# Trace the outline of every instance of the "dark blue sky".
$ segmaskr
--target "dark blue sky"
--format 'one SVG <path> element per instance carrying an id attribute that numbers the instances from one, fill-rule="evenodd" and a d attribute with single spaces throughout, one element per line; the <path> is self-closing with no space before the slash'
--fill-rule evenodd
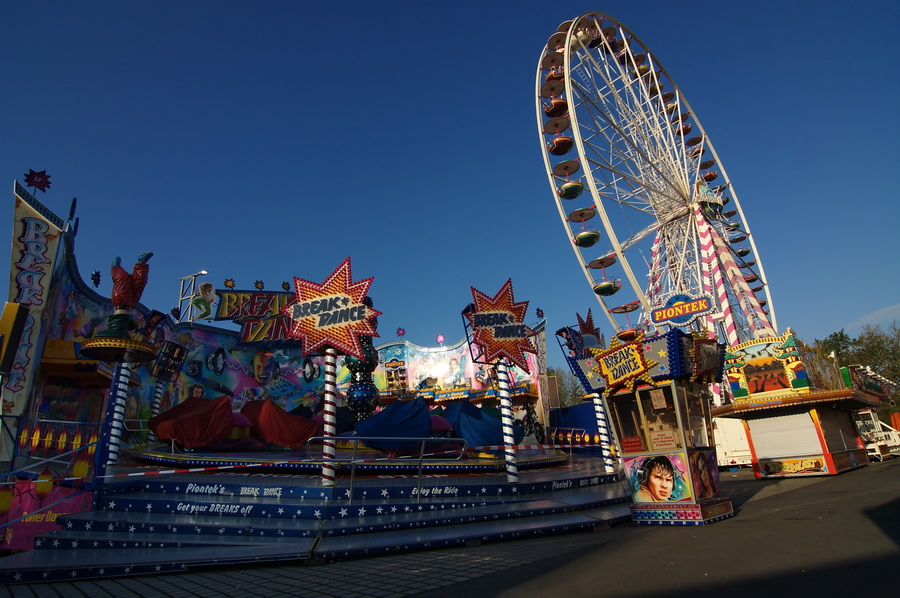
<path id="1" fill-rule="evenodd" d="M 48 171 L 53 186 L 38 198 L 63 217 L 77 195 L 80 221 L 76 255 L 83 276 L 102 271 L 101 293 L 109 293 L 109 264 L 117 254 L 127 262 L 146 249 L 156 252 L 143 304 L 166 311 L 177 303 L 179 278 L 205 268 L 216 287 L 229 277 L 245 290 L 261 279 L 271 291 L 294 276 L 320 282 L 349 255 L 355 279 L 374 277 L 371 293 L 380 316 L 381 341 L 392 340 L 400 326 L 409 341 L 428 346 L 441 333 L 452 343 L 463 336 L 460 311 L 471 299 L 470 285 L 492 296 L 511 277 L 517 298 L 545 311 L 552 329 L 575 322 L 575 314 L 600 309 L 571 251 L 544 173 L 535 118 L 534 75 L 542 49 L 559 23 L 592 9 L 609 14 L 633 30 L 665 66 L 708 133 L 737 191 L 769 279 L 780 332 L 788 325 L 807 343 L 844 328 L 852 335 L 866 322 L 886 324 L 900 316 L 895 238 L 898 219 L 897 117 L 900 4 L 891 1 L 699 2 L 342 2 L 337 10 L 319 2 L 148 1 L 6 2 L 0 8 L 0 82 L 0 173 L 10 204 L 0 211 L 0 231 L 10 230 L 13 182 L 31 169 Z M 561 362 L 553 345 L 550 365 Z"/>

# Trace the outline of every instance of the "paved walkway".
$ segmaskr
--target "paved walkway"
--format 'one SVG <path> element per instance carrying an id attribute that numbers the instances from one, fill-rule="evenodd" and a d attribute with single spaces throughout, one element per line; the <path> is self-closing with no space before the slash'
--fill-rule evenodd
<path id="1" fill-rule="evenodd" d="M 667 528 L 624 525 L 607 532 L 588 532 L 343 561 L 317 566 L 292 563 L 196 570 L 178 574 L 65 583 L 20 585 L 0 588 L 0 596 L 38 596 L 142 598 L 165 597 L 271 597 L 340 598 L 398 596 L 417 596 L 421 598 L 601 596 L 605 598 L 628 597 L 716 596 L 813 595 L 825 597 L 884 591 L 893 596 L 898 587 L 896 570 L 900 549 L 900 458 L 833 477 L 817 477 L 775 480 L 755 480 L 749 471 L 722 472 L 723 492 L 730 496 L 738 509 L 737 517 L 708 526 Z"/>

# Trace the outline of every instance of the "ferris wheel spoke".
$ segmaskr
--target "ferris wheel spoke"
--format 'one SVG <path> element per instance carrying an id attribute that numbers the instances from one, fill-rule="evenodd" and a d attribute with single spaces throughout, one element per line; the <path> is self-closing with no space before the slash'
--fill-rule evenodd
<path id="1" fill-rule="evenodd" d="M 604 185 L 612 185 L 618 180 L 627 181 L 634 191 L 631 195 L 641 195 L 647 205 L 657 204 L 663 206 L 675 204 L 682 207 L 688 203 L 689 194 L 683 192 L 684 183 L 675 178 L 671 171 L 666 171 L 656 168 L 649 168 L 645 162 L 624 157 L 614 150 L 607 151 L 592 139 L 584 143 L 585 148 L 592 152 L 585 155 L 595 174 L 599 173 Z M 657 211 L 665 212 L 664 208 L 656 207 Z M 620 158 L 614 161 L 609 156 Z"/>

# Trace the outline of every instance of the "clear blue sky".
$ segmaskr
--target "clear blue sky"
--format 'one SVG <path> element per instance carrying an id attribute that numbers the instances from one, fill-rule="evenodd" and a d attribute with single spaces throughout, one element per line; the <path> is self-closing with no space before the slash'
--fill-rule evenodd
<path id="1" fill-rule="evenodd" d="M 594 9 L 614 16 L 638 35 L 672 75 L 709 135 L 737 191 L 766 270 L 780 329 L 789 326 L 807 343 L 843 328 L 853 336 L 864 322 L 887 324 L 900 316 L 897 257 L 900 60 L 900 4 L 894 1 L 628 2 L 495 2 L 347 1 L 338 10 L 314 1 L 120 1 L 4 2 L 0 8 L 0 140 L 0 179 L 8 206 L 0 211 L 0 234 L 11 229 L 12 185 L 31 169 L 48 171 L 53 186 L 38 198 L 63 218 L 77 195 L 80 224 L 75 250 L 82 275 L 102 271 L 101 293 L 109 293 L 109 264 L 117 254 L 127 263 L 141 251 L 155 251 L 143 304 L 166 312 L 177 303 L 179 278 L 205 268 L 217 288 L 228 277 L 247 290 L 259 279 L 271 290 L 295 276 L 319 282 L 350 255 L 354 279 L 375 277 L 370 292 L 380 312 L 380 341 L 392 340 L 400 326 L 410 342 L 430 346 L 440 332 L 450 344 L 463 337 L 460 311 L 471 299 L 470 285 L 492 295 L 511 277 L 517 299 L 544 310 L 552 331 L 598 305 L 579 268 L 558 217 L 543 168 L 535 117 L 534 74 L 542 49 L 560 22 Z M 550 347 L 551 366 L 562 363 L 556 344 Z"/>

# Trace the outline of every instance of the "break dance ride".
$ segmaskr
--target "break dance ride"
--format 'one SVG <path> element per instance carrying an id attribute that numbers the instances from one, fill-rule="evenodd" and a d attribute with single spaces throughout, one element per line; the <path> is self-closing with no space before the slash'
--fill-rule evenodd
<path id="1" fill-rule="evenodd" d="M 10 296 L 0 319 L 3 412 L 0 416 L 0 459 L 12 467 L 0 479 L 0 551 L 16 552 L 0 560 L 0 585 L 180 571 L 192 566 L 285 560 L 333 559 L 603 527 L 630 520 L 629 496 L 607 459 L 578 454 L 578 448 L 525 440 L 515 414 L 544 417 L 544 321 L 526 325 L 527 302 L 514 302 L 511 280 L 492 296 L 471 288 L 473 304 L 464 311 L 465 342 L 424 348 L 401 341 L 374 346 L 378 313 L 368 292 L 373 279 L 353 280 L 349 256 L 322 282 L 296 277 L 277 291 L 235 289 L 231 278 L 218 290 L 209 285 L 186 299 L 200 303 L 204 320 L 239 324 L 239 329 L 219 327 L 152 310 L 138 302 L 148 277 L 150 252 L 139 255 L 130 274 L 114 259 L 111 295 L 97 293 L 83 279 L 76 264 L 74 202 L 67 220 L 58 216 L 20 184 L 15 184 Z"/>

